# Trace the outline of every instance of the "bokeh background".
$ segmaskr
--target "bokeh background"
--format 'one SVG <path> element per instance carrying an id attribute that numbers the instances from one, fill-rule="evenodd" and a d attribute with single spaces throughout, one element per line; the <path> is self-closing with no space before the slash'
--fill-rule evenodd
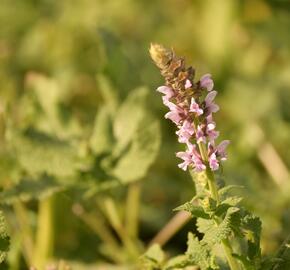
<path id="1" fill-rule="evenodd" d="M 241 185 L 245 188 L 237 192 L 244 196 L 243 204 L 262 218 L 263 224 L 262 246 L 264 255 L 271 254 L 290 232 L 289 188 L 290 146 L 290 5 L 287 0 L 161 0 L 155 1 L 137 0 L 61 0 L 0 0 L 0 167 L 1 203 L 11 238 L 10 251 L 2 269 L 25 269 L 34 264 L 41 270 L 51 257 L 56 261 L 63 259 L 74 269 L 116 269 L 132 267 L 154 237 L 175 214 L 171 210 L 193 196 L 194 188 L 190 175 L 179 170 L 174 153 L 183 148 L 176 142 L 174 126 L 163 117 L 166 111 L 155 89 L 164 82 L 148 54 L 149 42 L 158 42 L 175 49 L 176 53 L 185 57 L 188 64 L 196 68 L 197 76 L 210 72 L 213 76 L 221 110 L 215 117 L 222 139 L 230 139 L 229 160 L 225 163 L 220 176 L 226 183 Z M 194 219 L 177 232 L 164 246 L 169 255 L 185 251 L 187 230 L 195 230 Z"/>

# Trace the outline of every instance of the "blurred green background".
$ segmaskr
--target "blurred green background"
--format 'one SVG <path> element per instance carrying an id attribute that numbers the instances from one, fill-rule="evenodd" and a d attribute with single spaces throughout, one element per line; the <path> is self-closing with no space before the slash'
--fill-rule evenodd
<path id="1" fill-rule="evenodd" d="M 134 0 L 41 0 L 0 0 L 0 184 L 3 191 L 0 197 L 11 239 L 10 251 L 2 269 L 24 269 L 33 264 L 43 267 L 48 258 L 64 259 L 75 269 L 90 269 L 110 269 L 105 264 L 123 265 L 124 269 L 129 269 L 151 240 L 174 215 L 172 209 L 193 196 L 194 189 L 190 176 L 177 168 L 177 159 L 174 153 L 181 149 L 176 140 L 174 126 L 163 117 L 166 111 L 155 89 L 164 82 L 148 54 L 149 42 L 158 42 L 175 49 L 176 53 L 185 57 L 188 64 L 196 68 L 197 76 L 210 72 L 213 76 L 221 110 L 215 117 L 222 139 L 230 139 L 229 156 L 220 176 L 225 182 L 243 185 L 244 204 L 261 217 L 263 224 L 263 254 L 271 254 L 289 233 L 290 223 L 289 169 L 290 165 L 290 6 L 289 1 L 277 0 L 160 0 L 156 1 Z M 164 247 L 171 255 L 185 250 L 187 230 L 195 230 L 194 220 L 176 234 Z M 122 224 L 133 207 L 131 235 L 124 233 Z M 117 239 L 117 248 L 107 243 L 106 232 Z M 159 135 L 159 125 L 161 129 L 161 141 Z"/>

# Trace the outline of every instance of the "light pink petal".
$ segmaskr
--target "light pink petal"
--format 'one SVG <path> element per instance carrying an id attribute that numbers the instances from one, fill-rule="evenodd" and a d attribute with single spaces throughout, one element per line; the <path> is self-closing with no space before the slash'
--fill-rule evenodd
<path id="1" fill-rule="evenodd" d="M 216 154 L 214 153 L 212 153 L 209 158 L 209 165 L 210 167 L 213 171 L 218 170 L 219 166 L 218 159 L 217 161 Z"/>
<path id="2" fill-rule="evenodd" d="M 205 99 L 206 106 L 209 106 L 211 103 L 212 105 L 212 103 L 215 98 L 217 94 L 217 91 L 212 91 L 208 93 Z"/>
<path id="3" fill-rule="evenodd" d="M 214 113 L 218 111 L 219 110 L 219 106 L 216 104 L 212 103 L 208 108 L 208 113 Z"/>
<path id="4" fill-rule="evenodd" d="M 191 112 L 195 112 L 198 116 L 203 114 L 203 111 L 195 101 L 195 99 L 193 98 L 191 98 L 191 102 L 189 111 Z"/>
<path id="5" fill-rule="evenodd" d="M 179 164 L 178 163 L 178 167 L 185 171 L 186 171 L 189 164 L 187 162 L 183 162 Z"/>
<path id="6" fill-rule="evenodd" d="M 190 155 L 186 152 L 177 152 L 176 155 L 177 157 L 182 159 L 185 160 L 189 160 L 190 159 Z"/>
<path id="7" fill-rule="evenodd" d="M 200 80 L 200 84 L 202 88 L 206 88 L 208 91 L 212 91 L 212 90 L 214 86 L 213 79 L 212 81 L 211 74 L 206 74 L 202 76 Z"/>
<path id="8" fill-rule="evenodd" d="M 230 141 L 228 140 L 223 140 L 217 147 L 217 151 L 220 152 L 224 152 L 227 147 L 230 143 Z"/>
<path id="9" fill-rule="evenodd" d="M 187 89 L 192 87 L 192 85 L 191 81 L 187 79 L 185 83 L 185 88 Z"/>
<path id="10" fill-rule="evenodd" d="M 158 87 L 156 91 L 157 91 L 164 94 L 169 98 L 173 97 L 174 95 L 174 91 L 169 87 L 165 86 L 161 86 L 159 87 Z"/>
<path id="11" fill-rule="evenodd" d="M 196 139 L 198 143 L 201 142 L 205 143 L 206 141 L 206 139 L 203 131 L 201 126 L 199 124 L 197 127 L 196 135 Z"/>
<path id="12" fill-rule="evenodd" d="M 204 171 L 206 168 L 206 167 L 202 162 L 200 159 L 195 159 L 194 161 L 195 171 L 198 172 Z"/>
<path id="13" fill-rule="evenodd" d="M 176 124 L 178 124 L 181 120 L 182 118 L 178 112 L 174 111 L 171 111 L 165 114 L 165 116 L 166 119 L 169 119 Z"/>

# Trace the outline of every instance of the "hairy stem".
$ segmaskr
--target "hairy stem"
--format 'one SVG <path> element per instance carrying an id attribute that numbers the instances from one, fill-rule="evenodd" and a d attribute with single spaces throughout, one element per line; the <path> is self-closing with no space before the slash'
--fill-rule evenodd
<path id="1" fill-rule="evenodd" d="M 219 204 L 220 200 L 217 186 L 215 176 L 213 172 L 209 167 L 207 157 L 206 149 L 204 144 L 203 143 L 199 143 L 198 145 L 202 158 L 205 162 L 207 167 L 206 172 L 207 181 L 210 193 L 211 193 L 211 197 Z M 231 269 L 232 270 L 238 270 L 240 269 L 239 265 L 234 257 L 232 256 L 233 252 L 230 242 L 228 239 L 226 239 L 222 241 L 222 245 L 229 265 Z M 214 220 L 217 225 L 221 222 L 219 220 Z"/>

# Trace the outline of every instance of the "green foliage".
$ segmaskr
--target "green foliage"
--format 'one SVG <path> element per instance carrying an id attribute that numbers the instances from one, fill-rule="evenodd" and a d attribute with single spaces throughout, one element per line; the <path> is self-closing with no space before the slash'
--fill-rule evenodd
<path id="1" fill-rule="evenodd" d="M 96 116 L 96 117 L 92 134 L 90 140 L 90 146 L 95 155 L 99 155 L 105 153 L 109 153 L 112 148 L 113 142 L 112 129 L 111 124 L 112 120 L 110 114 L 106 106 L 100 108 Z"/>
<path id="2" fill-rule="evenodd" d="M 20 179 L 18 183 L 13 185 L 11 188 L 6 189 L 0 193 L 0 200 L 2 203 L 6 203 L 10 204 L 16 202 L 20 200 L 25 202 L 30 200 L 35 199 L 41 200 L 51 195 L 56 192 L 62 191 L 65 187 L 64 183 L 59 182 L 54 178 L 47 175 L 43 175 L 35 179 L 29 178 Z"/>
<path id="3" fill-rule="evenodd" d="M 3 262 L 6 257 L 7 253 L 9 250 L 10 242 L 10 238 L 8 235 L 6 225 L 6 221 L 4 215 L 2 211 L 0 211 L 0 264 Z"/>
<path id="4" fill-rule="evenodd" d="M 213 246 L 214 244 L 221 243 L 221 241 L 227 239 L 230 235 L 232 231 L 232 228 L 235 227 L 235 220 L 233 217 L 235 213 L 239 211 L 239 209 L 235 207 L 232 207 L 228 209 L 224 219 L 217 226 L 213 226 L 206 231 L 202 240 L 202 241 L 207 243 L 209 246 Z"/>
<path id="5" fill-rule="evenodd" d="M 160 129 L 159 122 L 154 119 L 147 111 L 146 102 L 149 90 L 145 88 L 137 88 L 127 98 L 116 113 L 116 116 L 113 123 L 113 133 L 116 142 L 112 150 L 112 154 L 103 161 L 104 168 L 108 174 L 119 179 L 123 183 L 127 183 L 138 180 L 144 177 L 149 167 L 155 159 L 160 145 Z"/>
<path id="6" fill-rule="evenodd" d="M 78 168 L 79 164 L 79 159 L 77 155 L 77 150 L 69 142 L 61 140 L 33 129 L 29 129 L 19 132 L 14 132 L 9 136 L 9 142 L 22 169 L 28 173 L 33 175 L 38 174 L 45 173 L 62 177 L 72 176 Z"/>
<path id="7" fill-rule="evenodd" d="M 188 236 L 188 248 L 186 252 L 186 254 L 190 263 L 190 265 L 197 265 L 203 270 L 218 269 L 217 266 L 214 261 L 214 257 L 213 257 L 211 248 L 207 243 L 203 241 L 199 241 L 194 235 L 190 233 Z"/>
<path id="8" fill-rule="evenodd" d="M 135 181 L 141 179 L 145 176 L 148 169 L 155 159 L 157 155 L 160 143 L 160 129 L 159 124 L 155 119 L 148 117 L 141 119 L 140 124 L 137 130 L 135 135 L 132 139 L 131 144 L 129 148 L 120 158 L 112 169 L 110 173 L 119 179 L 124 183 Z"/>
<path id="9" fill-rule="evenodd" d="M 261 252 L 260 245 L 260 238 L 262 227 L 262 226 L 261 222 L 259 218 L 250 214 L 247 214 L 242 220 L 242 224 L 241 224 L 243 232 L 248 242 L 248 256 L 249 260 L 256 264 L 260 263 Z"/>
<path id="10" fill-rule="evenodd" d="M 162 269 L 162 265 L 165 259 L 165 255 L 159 245 L 155 244 L 151 246 L 141 258 L 140 261 L 140 269 L 149 270 L 155 270 Z"/>
<path id="11" fill-rule="evenodd" d="M 210 217 L 208 213 L 206 213 L 202 207 L 194 204 L 193 202 L 186 202 L 186 203 L 174 209 L 176 211 L 181 211 L 183 210 L 189 212 L 193 217 L 197 217 L 207 219 L 211 218 Z"/>

